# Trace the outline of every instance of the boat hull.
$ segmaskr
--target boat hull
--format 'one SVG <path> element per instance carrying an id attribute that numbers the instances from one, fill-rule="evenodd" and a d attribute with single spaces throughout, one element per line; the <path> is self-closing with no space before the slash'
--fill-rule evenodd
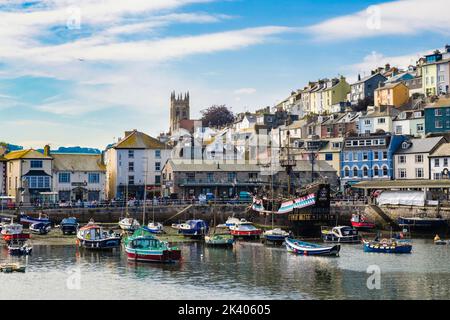
<path id="1" fill-rule="evenodd" d="M 351 221 L 351 224 L 353 228 L 363 230 L 368 230 L 373 229 L 377 226 L 373 223 L 365 222 L 357 222 Z"/>
<path id="2" fill-rule="evenodd" d="M 400 217 L 398 221 L 399 226 L 404 227 L 404 226 L 408 227 L 412 230 L 429 230 L 445 228 L 447 226 L 447 222 L 445 220 L 437 219 L 420 219 L 406 218 Z"/>
<path id="3" fill-rule="evenodd" d="M 14 240 L 26 240 L 30 238 L 30 234 L 22 233 L 20 234 L 3 234 L 3 240 L 7 242 Z"/>
<path id="4" fill-rule="evenodd" d="M 181 250 L 137 250 L 131 249 L 127 247 L 126 250 L 128 260 L 132 261 L 141 262 L 167 263 L 174 263 L 181 260 Z"/>
<path id="5" fill-rule="evenodd" d="M 289 239 L 286 239 L 285 242 L 288 252 L 294 253 L 298 255 L 321 256 L 338 256 L 340 249 L 340 245 L 328 246 L 322 246 L 316 245 L 312 246 L 312 244 L 297 241 Z"/>
<path id="6" fill-rule="evenodd" d="M 284 242 L 287 237 L 288 236 L 280 235 L 264 235 L 264 240 L 270 242 Z"/>
<path id="7" fill-rule="evenodd" d="M 91 250 L 107 250 L 117 248 L 119 248 L 121 244 L 121 238 L 119 238 L 115 237 L 115 238 L 104 239 L 100 240 L 88 240 L 77 238 L 77 243 L 79 247 Z"/>
<path id="8" fill-rule="evenodd" d="M 262 233 L 262 230 L 258 230 L 253 230 L 249 231 L 243 230 L 231 230 L 231 235 L 236 238 L 244 238 L 259 239 Z"/>
<path id="9" fill-rule="evenodd" d="M 205 239 L 205 244 L 209 246 L 224 247 L 232 247 L 235 242 L 234 238 L 222 238 L 210 237 L 206 236 Z"/>
<path id="10" fill-rule="evenodd" d="M 25 215 L 21 215 L 20 218 L 20 222 L 23 224 L 27 224 L 44 223 L 50 223 L 50 220 L 47 218 L 35 218 Z"/>
<path id="11" fill-rule="evenodd" d="M 322 233 L 322 240 L 326 243 L 339 243 L 352 244 L 356 244 L 361 243 L 361 237 L 358 235 L 346 236 L 342 236 L 340 237 L 332 233 Z"/>
<path id="12" fill-rule="evenodd" d="M 364 245 L 364 252 L 375 253 L 379 253 L 400 254 L 407 254 L 411 253 L 412 249 L 412 245 L 408 244 L 396 245 L 396 246 L 365 242 Z"/>

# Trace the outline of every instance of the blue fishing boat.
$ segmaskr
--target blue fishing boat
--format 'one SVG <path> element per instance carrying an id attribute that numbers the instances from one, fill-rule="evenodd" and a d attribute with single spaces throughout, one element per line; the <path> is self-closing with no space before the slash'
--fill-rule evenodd
<path id="1" fill-rule="evenodd" d="M 393 239 L 389 240 L 387 239 L 383 239 L 380 241 L 364 241 L 364 251 L 374 253 L 385 253 L 402 254 L 406 254 L 411 253 L 412 249 L 412 243 L 408 240 L 401 240 Z"/>
<path id="2" fill-rule="evenodd" d="M 308 255 L 331 256 L 338 256 L 340 249 L 340 245 L 327 246 L 311 243 L 301 241 L 289 238 L 285 238 L 285 242 L 288 252 L 294 253 L 300 255 Z"/>
<path id="3" fill-rule="evenodd" d="M 60 224 L 60 228 L 64 235 L 69 234 L 76 234 L 79 226 L 79 224 L 76 218 L 74 217 L 70 217 L 62 220 Z"/>
<path id="4" fill-rule="evenodd" d="M 205 236 L 208 232 L 208 226 L 206 222 L 202 220 L 190 220 L 180 226 L 179 233 L 187 237 L 201 237 Z"/>
<path id="5" fill-rule="evenodd" d="M 29 225 L 36 223 L 49 223 L 51 222 L 49 218 L 45 215 L 43 215 L 40 213 L 38 218 L 33 217 L 29 216 L 22 212 L 20 215 L 20 222 L 23 224 L 31 224 Z"/>

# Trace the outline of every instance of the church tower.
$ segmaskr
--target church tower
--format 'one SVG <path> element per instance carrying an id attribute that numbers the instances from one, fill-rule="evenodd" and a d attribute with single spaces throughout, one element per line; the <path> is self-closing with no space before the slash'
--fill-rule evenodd
<path id="1" fill-rule="evenodd" d="M 170 117 L 170 133 L 172 134 L 179 129 L 179 124 L 181 120 L 190 120 L 190 103 L 189 92 L 183 95 L 183 94 L 176 95 L 175 91 L 171 93 Z"/>

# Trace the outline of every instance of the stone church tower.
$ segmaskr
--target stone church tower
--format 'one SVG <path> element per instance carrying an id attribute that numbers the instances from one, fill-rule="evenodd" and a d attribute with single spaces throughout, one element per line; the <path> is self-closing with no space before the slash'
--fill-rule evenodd
<path id="1" fill-rule="evenodd" d="M 179 129 L 179 124 L 181 120 L 190 120 L 190 104 L 189 91 L 183 97 L 182 93 L 176 96 L 175 90 L 171 95 L 170 116 L 170 133 L 172 134 Z"/>

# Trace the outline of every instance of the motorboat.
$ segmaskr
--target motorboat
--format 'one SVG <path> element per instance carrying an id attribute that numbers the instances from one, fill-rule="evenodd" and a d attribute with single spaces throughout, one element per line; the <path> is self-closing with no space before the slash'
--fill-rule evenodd
<path id="1" fill-rule="evenodd" d="M 129 217 L 125 217 L 125 218 L 119 221 L 119 225 L 121 229 L 127 232 L 132 232 L 140 228 L 140 224 L 139 221 L 133 218 Z"/>
<path id="2" fill-rule="evenodd" d="M 281 229 L 282 228 L 276 228 L 274 229 L 268 230 L 263 233 L 263 237 L 266 241 L 273 242 L 283 242 L 286 238 L 290 236 L 290 233 Z"/>
<path id="3" fill-rule="evenodd" d="M 224 225 L 230 229 L 243 222 L 247 222 L 247 220 L 245 219 L 241 219 L 233 217 L 229 217 L 225 223 Z"/>
<path id="4" fill-rule="evenodd" d="M 148 223 L 147 227 L 150 231 L 151 233 L 156 234 L 160 234 L 164 233 L 164 228 L 162 224 L 160 223 L 155 222 L 152 222 Z"/>
<path id="5" fill-rule="evenodd" d="M 285 241 L 286 248 L 288 252 L 293 253 L 298 255 L 313 256 L 338 256 L 340 251 L 340 245 L 333 245 L 329 246 L 306 242 L 290 238 L 287 238 Z"/>
<path id="6" fill-rule="evenodd" d="M 39 223 L 34 223 L 30 225 L 29 230 L 33 233 L 39 234 L 42 235 L 48 234 L 51 230 L 51 223 L 41 222 L 37 222 Z"/>
<path id="7" fill-rule="evenodd" d="M 351 220 L 351 224 L 353 228 L 361 230 L 368 230 L 373 229 L 376 227 L 375 223 L 367 221 L 366 217 L 364 215 L 360 214 L 353 214 Z"/>
<path id="8" fill-rule="evenodd" d="M 64 218 L 61 222 L 59 227 L 64 235 L 69 234 L 76 234 L 79 227 L 79 224 L 76 218 L 74 217 L 70 217 L 68 218 Z"/>
<path id="9" fill-rule="evenodd" d="M 348 226 L 337 226 L 332 228 L 326 227 L 322 227 L 321 234 L 324 242 L 339 243 L 361 243 L 361 237 L 356 229 Z"/>
<path id="10" fill-rule="evenodd" d="M 30 238 L 30 234 L 26 233 L 23 232 L 23 226 L 20 224 L 14 223 L 12 219 L 10 220 L 12 221 L 8 224 L 3 225 L 1 232 L 3 239 L 3 240 L 8 242 L 14 240 L 25 240 Z"/>
<path id="11" fill-rule="evenodd" d="M 51 223 L 51 222 L 47 215 L 40 213 L 39 214 L 38 218 L 33 217 L 25 214 L 25 213 L 22 212 L 20 215 L 20 222 L 23 224 L 29 224 L 29 225 L 37 223 Z"/>
<path id="12" fill-rule="evenodd" d="M 185 223 L 186 224 L 181 224 L 179 229 L 178 232 L 183 235 L 187 237 L 191 237 L 196 238 L 205 236 L 208 232 L 208 227 L 207 223 L 203 220 L 190 220 Z"/>
<path id="13" fill-rule="evenodd" d="M 261 234 L 262 234 L 262 230 L 255 227 L 251 222 L 247 221 L 243 218 L 239 223 L 234 226 L 230 227 L 231 233 L 234 237 L 251 238 L 256 239 L 260 238 Z"/>
<path id="14" fill-rule="evenodd" d="M 119 248 L 121 243 L 121 235 L 117 234 L 112 231 L 105 231 L 101 226 L 97 225 L 93 222 L 90 222 L 89 224 L 79 229 L 77 233 L 77 242 L 78 246 L 83 248 L 90 249 L 97 249 L 99 250 L 104 249 L 108 249 Z"/>

